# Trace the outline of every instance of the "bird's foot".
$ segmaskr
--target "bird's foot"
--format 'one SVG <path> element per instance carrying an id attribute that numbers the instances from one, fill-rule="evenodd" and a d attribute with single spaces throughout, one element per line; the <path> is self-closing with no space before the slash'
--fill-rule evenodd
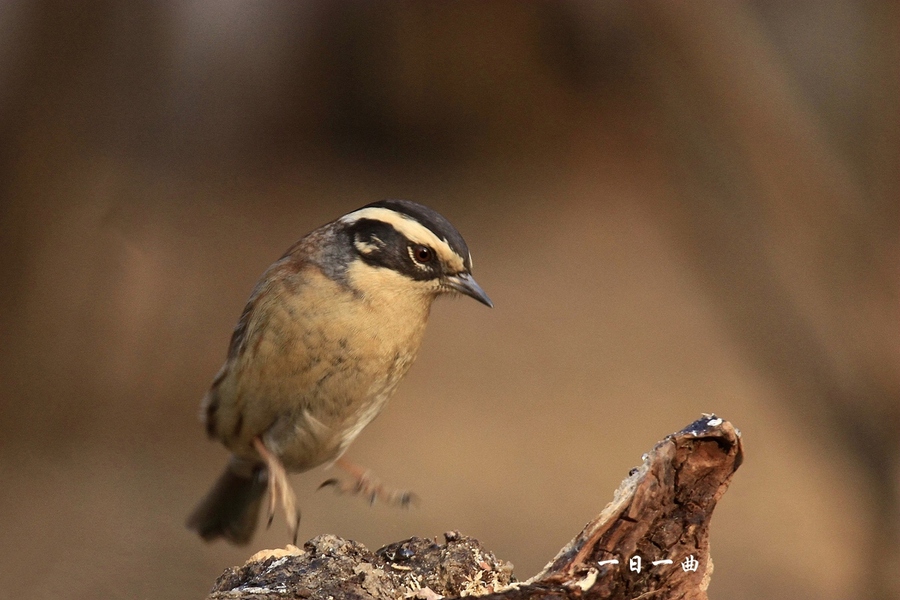
<path id="1" fill-rule="evenodd" d="M 278 503 L 282 506 L 291 535 L 292 543 L 296 545 L 301 514 L 297 506 L 295 493 L 288 480 L 286 470 L 278 457 L 267 448 L 261 439 L 257 437 L 253 441 L 254 448 L 266 464 L 268 475 L 267 485 L 269 498 L 267 514 L 267 527 L 271 526 Z"/>
<path id="2" fill-rule="evenodd" d="M 389 505 L 405 507 L 418 503 L 418 497 L 410 491 L 393 489 L 386 486 L 378 479 L 373 476 L 370 471 L 343 459 L 336 460 L 335 464 L 350 475 L 350 479 L 347 481 L 336 478 L 329 479 L 322 483 L 318 488 L 332 487 L 339 493 L 343 494 L 360 495 L 366 498 L 371 505 L 378 501 Z"/>

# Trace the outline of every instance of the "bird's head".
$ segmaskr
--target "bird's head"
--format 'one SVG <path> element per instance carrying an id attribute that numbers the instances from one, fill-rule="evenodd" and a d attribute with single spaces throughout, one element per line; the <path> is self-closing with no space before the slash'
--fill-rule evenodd
<path id="1" fill-rule="evenodd" d="M 383 200 L 365 206 L 342 217 L 335 222 L 339 233 L 352 248 L 350 255 L 352 259 L 347 268 L 348 278 L 360 292 L 366 293 L 373 289 L 391 290 L 395 293 L 410 293 L 433 297 L 445 293 L 457 293 L 467 295 L 490 307 L 494 304 L 472 276 L 472 259 L 465 241 L 455 227 L 444 217 L 430 208 L 408 200 Z"/>

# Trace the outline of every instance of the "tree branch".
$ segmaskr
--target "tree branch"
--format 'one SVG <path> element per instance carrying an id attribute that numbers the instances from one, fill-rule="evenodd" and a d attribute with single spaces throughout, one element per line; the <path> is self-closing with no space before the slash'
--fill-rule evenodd
<path id="1" fill-rule="evenodd" d="M 328 535 L 318 536 L 300 548 L 261 551 L 241 567 L 230 568 L 218 580 L 208 599 L 264 600 L 289 597 L 328 600 L 356 599 L 395 600 L 402 597 L 434 600 L 440 597 L 485 596 L 495 600 L 571 599 L 603 599 L 704 600 L 714 565 L 708 551 L 709 518 L 741 463 L 743 454 L 739 432 L 729 423 L 711 414 L 659 442 L 620 486 L 613 499 L 541 572 L 525 582 L 514 582 L 511 565 L 481 547 L 479 541 L 454 533 L 446 533 L 444 543 L 418 537 L 392 544 L 372 553 L 360 544 Z"/>

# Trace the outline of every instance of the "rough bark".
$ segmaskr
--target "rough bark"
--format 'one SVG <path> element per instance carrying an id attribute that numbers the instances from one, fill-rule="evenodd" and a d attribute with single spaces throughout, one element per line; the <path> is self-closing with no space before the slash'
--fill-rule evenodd
<path id="1" fill-rule="evenodd" d="M 373 553 L 360 544 L 328 535 L 318 536 L 300 548 L 261 551 L 241 567 L 230 568 L 218 580 L 208 599 L 248 599 L 261 600 L 289 598 L 382 600 L 414 597 L 430 600 L 440 597 L 484 596 L 493 600 L 568 599 L 602 599 L 705 600 L 713 566 L 708 543 L 709 523 L 713 511 L 742 460 L 740 433 L 729 423 L 709 414 L 658 443 L 621 484 L 613 499 L 541 572 L 525 582 L 516 582 L 510 564 L 495 557 L 475 540 L 454 532 L 445 534 L 443 543 L 418 537 L 388 545 Z"/>

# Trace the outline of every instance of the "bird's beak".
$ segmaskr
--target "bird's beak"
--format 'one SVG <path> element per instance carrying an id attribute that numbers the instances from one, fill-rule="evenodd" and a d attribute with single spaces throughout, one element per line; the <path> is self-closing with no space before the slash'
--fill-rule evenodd
<path id="1" fill-rule="evenodd" d="M 471 297 L 493 309 L 493 303 L 484 291 L 469 273 L 460 273 L 458 274 L 444 277 L 443 282 L 446 286 L 458 292 Z"/>

